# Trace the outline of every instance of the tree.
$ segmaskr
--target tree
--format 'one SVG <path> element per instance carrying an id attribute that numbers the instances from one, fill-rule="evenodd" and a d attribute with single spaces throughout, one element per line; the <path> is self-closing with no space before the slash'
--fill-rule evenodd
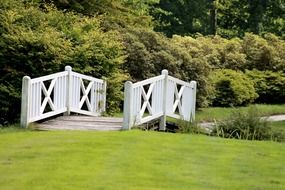
<path id="1" fill-rule="evenodd" d="M 169 37 L 174 34 L 185 35 L 190 35 L 196 33 L 209 34 L 209 21 L 208 17 L 209 13 L 208 14 L 209 6 L 211 5 L 209 0 L 181 0 L 177 1 L 165 0 L 160 0 L 160 2 L 153 7 L 152 14 L 156 20 L 157 24 L 154 29 L 157 31 L 163 32 Z"/>
<path id="2" fill-rule="evenodd" d="M 152 8 L 152 14 L 154 17 L 156 22 L 155 26 L 155 30 L 164 33 L 170 37 L 175 34 L 184 35 L 193 35 L 196 33 L 200 33 L 206 35 L 213 34 L 213 35 L 217 34 L 227 38 L 238 37 L 242 37 L 247 32 L 251 32 L 260 35 L 267 32 L 270 32 L 277 35 L 285 37 L 285 0 L 207 0 L 182 0 L 176 1 L 166 0 L 162 0 Z"/>
<path id="3" fill-rule="evenodd" d="M 264 23 L 266 8 L 269 4 L 268 0 L 262 0 L 264 1 L 256 0 L 250 0 L 248 1 L 249 7 L 248 5 L 249 19 L 249 30 L 254 33 L 257 34 L 259 34 L 264 31 Z"/>
<path id="4" fill-rule="evenodd" d="M 130 26 L 133 27 L 151 27 L 152 19 L 149 13 L 149 7 L 151 4 L 158 3 L 159 0 L 146 0 L 142 1 L 138 0 L 43 0 L 42 3 L 53 3 L 57 8 L 70 11 L 74 11 L 88 16 L 92 16 L 99 15 L 104 18 L 104 25 L 109 28 L 124 27 Z"/>
<path id="5" fill-rule="evenodd" d="M 217 33 L 217 10 L 218 0 L 212 0 L 212 6 L 210 14 L 210 24 L 211 22 L 210 28 L 211 34 L 216 35 Z"/>

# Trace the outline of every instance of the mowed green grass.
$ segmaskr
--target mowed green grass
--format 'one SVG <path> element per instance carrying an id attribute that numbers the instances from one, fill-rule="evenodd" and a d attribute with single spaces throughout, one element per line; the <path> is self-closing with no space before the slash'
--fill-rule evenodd
<path id="1" fill-rule="evenodd" d="M 202 108 L 198 111 L 196 111 L 196 117 L 197 121 L 206 121 L 223 120 L 229 117 L 233 111 L 239 111 L 246 112 L 250 107 L 248 106 L 246 107 L 239 107 L 235 108 L 227 107 L 216 107 Z M 255 104 L 252 106 L 255 106 L 259 112 L 261 116 L 267 116 L 274 115 L 285 114 L 285 104 L 278 104 L 274 105 L 268 104 Z"/>
<path id="2" fill-rule="evenodd" d="M 171 190 L 176 189 L 180 190 L 187 189 L 203 190 L 224 189 L 272 190 L 285 189 L 285 143 L 233 140 L 197 135 L 164 133 L 141 131 L 103 132 L 66 131 L 58 132 L 21 131 L 10 129 L 0 131 L 0 189 L 7 190 L 17 190 L 21 189 L 36 190 L 66 190 L 95 189 L 138 190 L 167 189 Z"/>

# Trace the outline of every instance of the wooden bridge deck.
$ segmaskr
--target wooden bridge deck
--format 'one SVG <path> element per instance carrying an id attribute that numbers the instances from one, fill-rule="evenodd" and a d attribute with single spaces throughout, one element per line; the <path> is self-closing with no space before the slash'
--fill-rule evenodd
<path id="1" fill-rule="evenodd" d="M 111 131 L 122 130 L 123 118 L 105 117 L 101 117 L 81 116 L 61 116 L 54 119 L 53 119 L 40 123 L 37 124 L 37 128 L 40 130 L 88 130 L 107 131 Z"/>

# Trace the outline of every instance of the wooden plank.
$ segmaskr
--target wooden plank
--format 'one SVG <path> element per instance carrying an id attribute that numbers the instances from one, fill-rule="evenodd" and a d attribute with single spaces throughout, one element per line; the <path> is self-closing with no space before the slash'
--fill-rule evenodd
<path id="1" fill-rule="evenodd" d="M 175 78 L 171 76 L 168 76 L 168 79 L 180 85 L 183 85 L 188 87 L 193 88 L 193 85 L 191 83 L 183 81 L 179 79 Z"/>
<path id="2" fill-rule="evenodd" d="M 155 82 L 161 80 L 163 80 L 165 76 L 164 75 L 160 75 L 158 76 L 157 76 L 144 80 L 133 84 L 133 88 L 137 88 L 138 87 L 147 85 Z"/>
<path id="3" fill-rule="evenodd" d="M 91 127 L 96 126 L 101 127 L 99 126 L 104 127 L 121 127 L 121 123 L 115 123 L 117 124 L 111 123 L 97 123 L 99 122 L 90 123 L 84 122 L 86 123 L 78 122 L 74 122 L 58 121 L 48 121 L 50 122 L 46 122 L 42 124 L 57 126 L 59 127 L 64 126 L 80 126 L 78 127 L 82 126 Z"/>
<path id="4" fill-rule="evenodd" d="M 69 121 L 91 121 L 89 122 L 96 121 L 100 121 L 117 122 L 123 122 L 123 118 L 109 117 L 98 117 L 82 116 L 64 116 L 56 118 L 56 120 Z"/>
<path id="5" fill-rule="evenodd" d="M 120 128 L 118 127 L 92 127 L 80 126 L 82 127 L 74 126 L 66 126 L 60 127 L 49 125 L 42 125 L 37 129 L 42 130 L 76 130 L 89 131 L 93 130 L 100 131 L 118 131 L 122 129 L 120 126 Z"/>
<path id="6" fill-rule="evenodd" d="M 105 80 L 95 78 L 90 76 L 84 75 L 76 72 L 72 72 L 72 75 L 83 79 L 85 80 L 94 81 L 100 83 L 102 83 L 103 85 L 104 81 Z"/>
<path id="7" fill-rule="evenodd" d="M 62 77 L 60 76 L 65 76 L 69 73 L 66 71 L 62 71 L 64 72 L 60 72 L 44 76 L 36 78 L 31 79 L 31 83 L 35 83 L 43 81 L 51 80 L 55 78 Z"/>
<path id="8" fill-rule="evenodd" d="M 42 123 L 38 123 L 38 129 L 41 130 L 90 130 L 103 131 L 107 131 L 122 130 L 122 124 L 123 120 L 122 118 L 102 117 L 79 116 L 62 116 L 60 117 L 46 121 Z"/>

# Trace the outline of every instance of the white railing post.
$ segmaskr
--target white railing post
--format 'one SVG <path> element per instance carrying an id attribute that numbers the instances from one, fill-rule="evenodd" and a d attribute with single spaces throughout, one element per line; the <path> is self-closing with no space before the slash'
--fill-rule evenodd
<path id="1" fill-rule="evenodd" d="M 107 88 L 107 84 L 106 80 L 104 80 L 103 87 L 103 93 L 102 91 L 103 95 L 103 107 L 102 111 L 105 112 L 106 110 L 106 100 Z"/>
<path id="2" fill-rule="evenodd" d="M 160 130 L 164 131 L 166 128 L 166 106 L 167 96 L 167 92 L 168 76 L 168 70 L 163 70 L 162 73 L 162 75 L 166 76 L 164 77 L 163 90 L 163 105 L 162 103 L 163 107 L 163 115 L 160 120 L 159 126 L 159 130 Z"/>
<path id="3" fill-rule="evenodd" d="M 27 76 L 25 76 L 23 77 L 22 86 L 22 91 L 21 108 L 21 119 L 20 123 L 21 127 L 27 128 L 26 127 L 28 126 L 29 122 L 29 116 L 30 98 L 31 80 L 31 78 Z"/>
<path id="4" fill-rule="evenodd" d="M 131 129 L 131 128 L 134 123 L 133 119 L 134 120 L 133 116 L 132 111 L 134 105 L 133 104 L 133 86 L 132 82 L 128 81 L 127 81 L 124 86 L 124 108 L 123 113 L 124 111 L 123 128 L 124 130 L 128 130 Z"/>
<path id="5" fill-rule="evenodd" d="M 71 110 L 71 106 L 72 90 L 72 67 L 70 66 L 66 66 L 65 69 L 65 71 L 68 71 L 67 82 L 67 90 L 66 88 L 67 92 L 66 101 L 66 106 L 67 110 L 66 115 L 70 115 Z"/>
<path id="6" fill-rule="evenodd" d="M 191 81 L 190 83 L 192 87 L 193 91 L 192 102 L 191 112 L 189 113 L 191 113 L 190 117 L 190 121 L 193 122 L 195 121 L 195 117 L 196 105 L 196 96 L 197 86 L 197 82 L 195 81 Z"/>

